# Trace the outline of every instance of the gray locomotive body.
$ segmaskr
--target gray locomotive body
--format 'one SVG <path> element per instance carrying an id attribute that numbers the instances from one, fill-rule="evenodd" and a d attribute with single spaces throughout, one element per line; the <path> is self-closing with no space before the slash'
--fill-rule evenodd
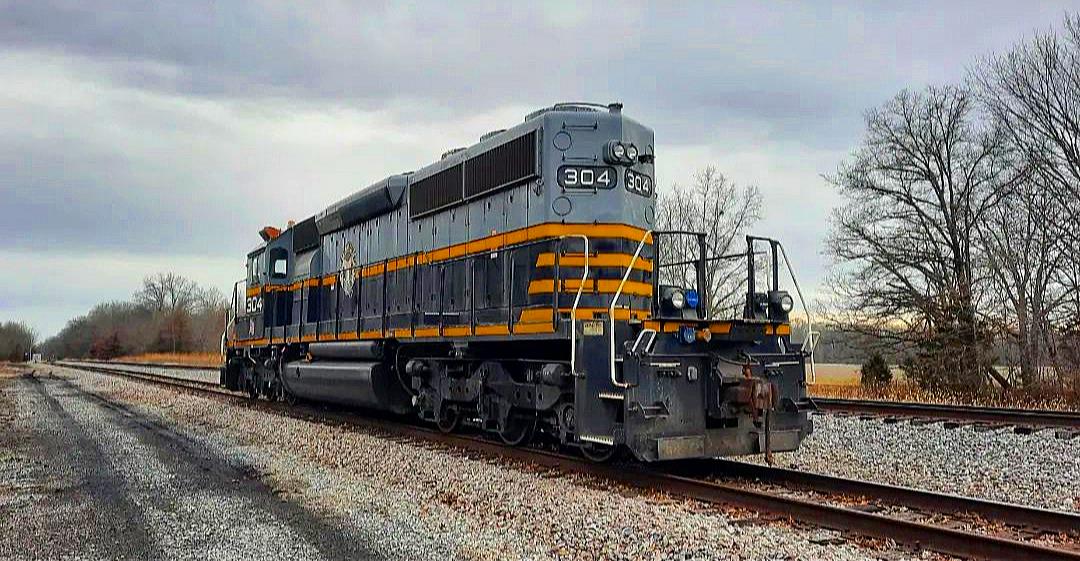
<path id="1" fill-rule="evenodd" d="M 645 461 L 791 450 L 809 433 L 804 367 L 807 354 L 790 346 L 791 297 L 780 290 L 776 242 L 764 240 L 773 257 L 770 287 L 755 292 L 757 253 L 750 238 L 746 257 L 751 283 L 741 317 L 722 321 L 709 317 L 706 272 L 710 257 L 701 233 L 655 231 L 654 132 L 624 115 L 619 105 L 562 104 L 531 114 L 517 127 L 484 135 L 478 144 L 446 153 L 438 162 L 412 173 L 389 177 L 282 231 L 264 228 L 264 243 L 249 254 L 247 280 L 236 288 L 226 334 L 222 385 L 258 396 L 331 402 L 419 417 L 449 431 L 465 424 L 496 434 L 507 444 L 520 444 L 536 436 L 553 439 L 600 460 L 623 446 Z M 662 243 L 701 249 L 682 263 L 658 263 Z M 664 275 L 665 267 L 689 268 L 690 274 Z M 689 279 L 687 287 L 660 282 L 670 278 Z"/>

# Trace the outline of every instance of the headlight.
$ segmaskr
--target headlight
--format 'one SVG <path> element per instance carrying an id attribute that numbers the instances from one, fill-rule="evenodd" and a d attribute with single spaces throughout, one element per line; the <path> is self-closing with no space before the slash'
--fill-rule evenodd
<path id="1" fill-rule="evenodd" d="M 612 153 L 615 158 L 619 160 L 625 159 L 626 155 L 626 148 L 623 144 L 619 143 L 615 143 L 612 147 Z"/>
<path id="2" fill-rule="evenodd" d="M 630 145 L 626 150 L 626 155 L 632 162 L 637 160 L 638 156 L 638 150 L 635 145 Z"/>
<path id="3" fill-rule="evenodd" d="M 786 294 L 781 297 L 779 304 L 781 309 L 785 313 L 789 313 L 793 310 L 794 306 L 794 300 L 790 295 Z"/>
<path id="4" fill-rule="evenodd" d="M 677 309 L 683 309 L 686 305 L 686 298 L 684 294 L 681 290 L 677 290 L 670 293 L 669 300 L 672 306 Z"/>

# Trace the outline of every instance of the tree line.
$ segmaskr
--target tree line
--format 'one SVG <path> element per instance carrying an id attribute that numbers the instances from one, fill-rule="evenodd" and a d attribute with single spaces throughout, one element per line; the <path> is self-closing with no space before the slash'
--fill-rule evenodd
<path id="1" fill-rule="evenodd" d="M 847 331 L 865 334 L 900 358 L 906 376 L 927 388 L 1048 387 L 1080 391 L 1080 268 L 1080 114 L 1080 17 L 1068 16 L 1062 30 L 1040 33 L 1006 51 L 974 63 L 964 83 L 905 90 L 867 114 L 865 137 L 860 146 L 827 179 L 837 187 L 844 201 L 832 216 L 826 251 L 835 259 L 829 315 Z M 1003 349 L 1010 375 L 993 368 Z"/>
<path id="2" fill-rule="evenodd" d="M 21 322 L 8 321 L 0 324 L 0 361 L 18 362 L 28 359 L 32 348 L 36 345 L 38 336 L 35 330 L 26 324 Z"/>
<path id="3" fill-rule="evenodd" d="M 108 302 L 97 305 L 86 314 L 70 320 L 60 332 L 43 343 L 44 354 L 51 358 L 82 357 L 109 359 L 120 356 L 154 353 L 218 352 L 224 325 L 227 301 L 217 288 L 202 286 L 178 274 L 169 272 L 152 275 L 145 278 L 141 287 L 130 300 Z"/>

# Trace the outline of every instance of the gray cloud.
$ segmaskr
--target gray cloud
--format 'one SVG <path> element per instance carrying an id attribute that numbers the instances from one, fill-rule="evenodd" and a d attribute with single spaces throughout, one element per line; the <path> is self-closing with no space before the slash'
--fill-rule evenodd
<path id="1" fill-rule="evenodd" d="M 228 2 L 202 6 L 181 2 L 91 4 L 44 0 L 0 5 L 0 199 L 3 203 L 0 237 L 23 255 L 38 254 L 57 267 L 76 267 L 74 255 L 138 278 L 127 261 L 149 272 L 178 266 L 225 284 L 262 225 L 303 218 L 357 188 L 389 174 L 420 167 L 447 148 L 472 143 L 480 133 L 518 121 L 529 110 L 561 100 L 625 101 L 628 113 L 657 129 L 659 183 L 686 181 L 694 169 L 714 162 L 738 182 L 759 184 L 766 196 L 766 220 L 758 230 L 788 238 L 811 286 L 817 285 L 826 264 L 819 252 L 826 217 L 836 197 L 818 175 L 829 171 L 860 138 L 863 112 L 904 87 L 960 80 L 975 57 L 1006 48 L 1034 29 L 1058 25 L 1067 4 L 956 2 L 895 7 L 891 4 L 656 4 L 564 2 L 523 6 L 518 3 L 458 4 Z M 119 279 L 90 266 L 86 290 L 72 300 L 56 300 L 49 306 L 21 304 L 35 288 L 0 288 L 0 315 L 32 318 L 46 332 L 56 331 L 60 316 L 78 314 L 108 291 Z"/>

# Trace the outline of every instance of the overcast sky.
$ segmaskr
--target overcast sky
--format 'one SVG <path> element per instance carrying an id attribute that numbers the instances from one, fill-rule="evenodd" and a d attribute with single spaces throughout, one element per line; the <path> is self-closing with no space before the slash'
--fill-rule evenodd
<path id="1" fill-rule="evenodd" d="M 5 280 L 0 286 L 0 320 L 26 320 L 47 337 L 100 301 L 129 298 L 145 274 L 171 269 L 224 290 L 243 275 L 243 254 L 257 243 L 259 227 L 303 218 L 380 177 L 429 164 L 448 148 L 473 143 L 482 132 L 519 123 L 527 112 L 560 100 L 623 101 L 626 113 L 655 128 L 659 187 L 687 181 L 693 170 L 713 163 L 737 183 L 757 183 L 765 197 L 764 219 L 756 231 L 782 238 L 810 292 L 817 292 L 829 265 L 821 244 L 836 193 L 822 178 L 860 142 L 864 112 L 903 89 L 960 81 L 976 58 L 1005 49 L 1035 31 L 1056 27 L 1075 3 L 982 2 L 870 3 L 725 3 L 650 7 L 626 1 L 594 5 L 578 0 L 525 7 L 516 2 L 473 4 L 218 2 L 199 8 L 192 2 L 0 2 L 0 260 Z"/>

